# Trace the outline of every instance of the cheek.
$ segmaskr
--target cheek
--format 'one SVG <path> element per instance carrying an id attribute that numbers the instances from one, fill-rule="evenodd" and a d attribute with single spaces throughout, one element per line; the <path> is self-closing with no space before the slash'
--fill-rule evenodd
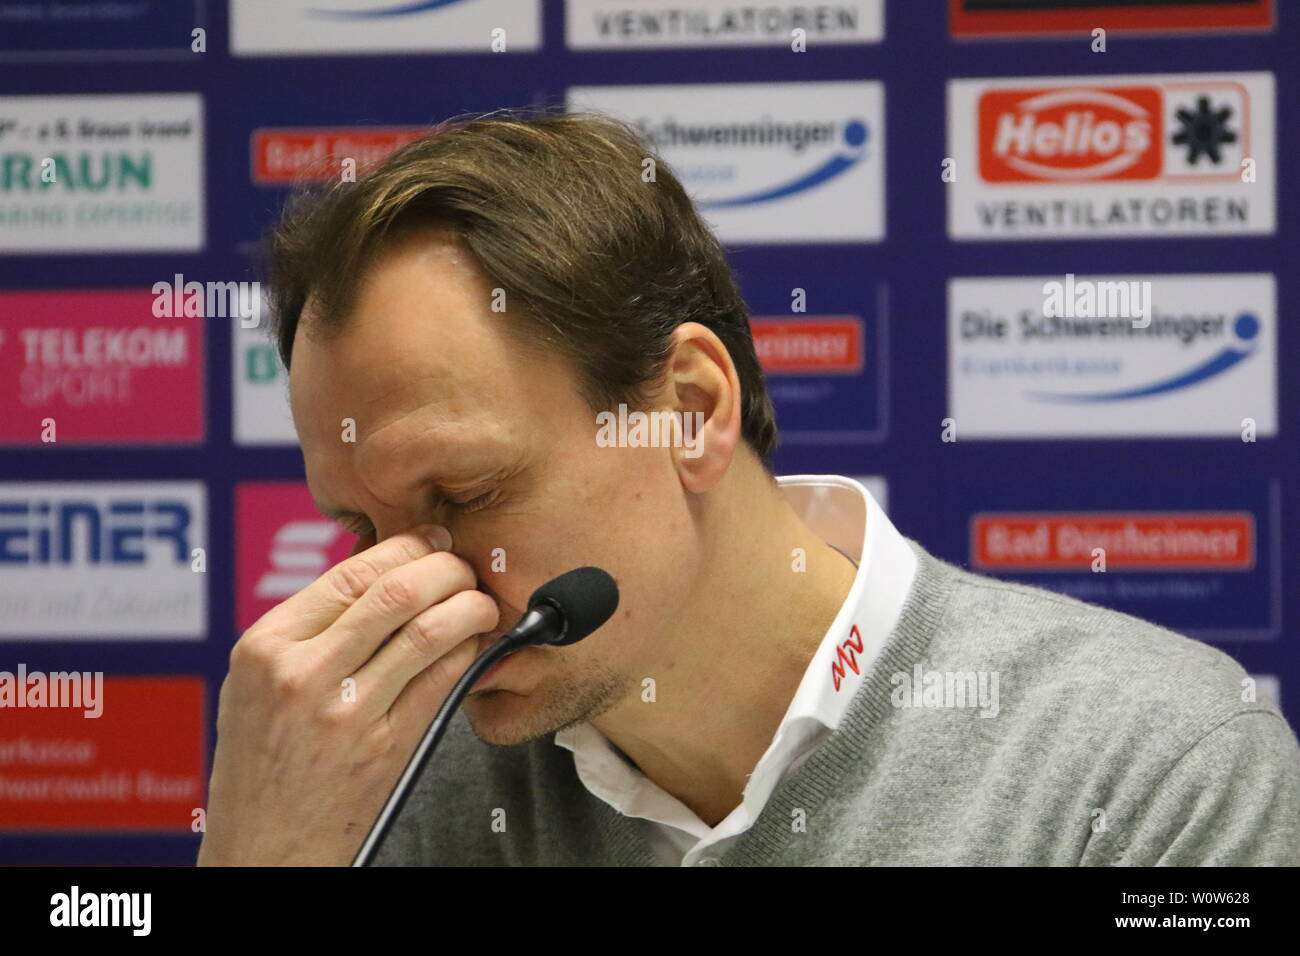
<path id="1" fill-rule="evenodd" d="M 457 535 L 457 551 L 472 565 L 483 589 L 501 605 L 503 631 L 518 621 L 535 589 L 558 575 L 582 565 L 600 566 L 614 576 L 620 587 L 619 609 L 600 633 L 603 641 L 581 644 L 584 656 L 618 645 L 628 652 L 661 631 L 700 571 L 687 497 L 662 449 L 606 449 L 594 445 L 551 458 L 545 476 L 525 499 L 502 507 L 501 511 L 477 521 L 470 515 Z"/>

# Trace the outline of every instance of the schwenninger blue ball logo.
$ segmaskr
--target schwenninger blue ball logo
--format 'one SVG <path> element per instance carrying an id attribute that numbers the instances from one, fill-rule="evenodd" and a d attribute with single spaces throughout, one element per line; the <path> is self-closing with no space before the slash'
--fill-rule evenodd
<path id="1" fill-rule="evenodd" d="M 1031 392 L 1028 396 L 1039 401 L 1065 403 L 1089 403 L 1131 400 L 1166 394 L 1195 386 L 1226 372 L 1255 353 L 1262 325 L 1255 313 L 1243 312 L 1236 316 L 1231 325 L 1232 335 L 1239 341 L 1227 345 L 1204 361 L 1183 372 L 1143 385 L 1120 390 L 1095 393 L 1059 393 Z"/>
<path id="2" fill-rule="evenodd" d="M 867 144 L 870 138 L 870 128 L 864 120 L 852 119 L 845 122 L 841 133 L 842 149 L 820 165 L 794 178 L 769 188 L 734 197 L 697 200 L 697 207 L 704 209 L 733 208 L 775 201 L 812 190 L 842 175 L 865 159 Z"/>

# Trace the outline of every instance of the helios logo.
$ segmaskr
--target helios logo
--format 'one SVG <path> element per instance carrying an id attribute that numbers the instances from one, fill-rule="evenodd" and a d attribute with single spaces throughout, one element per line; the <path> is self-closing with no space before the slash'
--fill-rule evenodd
<path id="1" fill-rule="evenodd" d="M 1270 234 L 1276 230 L 1275 80 L 1269 72 L 1112 76 L 955 79 L 948 82 L 948 157 L 952 174 L 947 190 L 950 236 L 960 239 L 1246 233 Z"/>
<path id="2" fill-rule="evenodd" d="M 989 91 L 979 98 L 980 172 L 987 182 L 1062 181 L 1154 178 L 1161 172 L 1162 102 L 1160 91 L 1153 87 L 1115 87 L 1104 89 L 1071 88 L 1042 90 Z"/>

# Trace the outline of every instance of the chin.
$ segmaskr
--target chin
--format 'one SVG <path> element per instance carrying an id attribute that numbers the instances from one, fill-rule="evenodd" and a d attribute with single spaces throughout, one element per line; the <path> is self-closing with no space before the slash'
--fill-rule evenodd
<path id="1" fill-rule="evenodd" d="M 503 689 L 487 689 L 465 698 L 462 708 L 476 736 L 485 743 L 498 746 L 512 746 L 528 742 L 551 733 L 564 724 L 546 720 L 536 709 L 537 697 L 516 693 Z"/>
<path id="2" fill-rule="evenodd" d="M 525 743 L 543 737 L 569 725 L 597 717 L 636 689 L 635 681 L 605 673 L 588 673 L 581 679 L 568 678 L 536 679 L 518 685 L 519 691 L 511 690 L 511 681 L 502 674 L 503 685 L 480 691 L 467 697 L 461 706 L 474 732 L 484 742 L 492 745 L 509 746 Z"/>

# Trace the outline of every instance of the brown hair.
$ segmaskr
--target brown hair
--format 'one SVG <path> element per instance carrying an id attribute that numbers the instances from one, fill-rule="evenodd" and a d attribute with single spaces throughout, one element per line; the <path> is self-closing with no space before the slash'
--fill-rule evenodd
<path id="1" fill-rule="evenodd" d="M 271 235 L 268 249 L 273 321 L 282 360 L 288 368 L 296 329 L 309 294 L 313 299 L 313 325 L 341 327 L 356 297 L 358 280 L 390 231 L 421 224 L 451 225 L 525 321 L 508 325 L 521 342 L 548 347 L 569 359 L 578 372 L 582 396 L 596 412 L 623 403 L 639 407 L 642 387 L 662 377 L 672 331 L 682 322 L 695 321 L 711 329 L 724 343 L 735 365 L 741 389 L 742 435 L 768 470 L 776 436 L 775 416 L 754 346 L 746 307 L 721 247 L 666 164 L 624 122 L 596 113 L 500 110 L 485 114 L 463 114 L 435 125 L 429 135 L 403 147 L 354 183 L 338 183 L 322 193 L 298 191 Z M 653 160 L 654 181 L 642 179 L 647 160 Z"/>

